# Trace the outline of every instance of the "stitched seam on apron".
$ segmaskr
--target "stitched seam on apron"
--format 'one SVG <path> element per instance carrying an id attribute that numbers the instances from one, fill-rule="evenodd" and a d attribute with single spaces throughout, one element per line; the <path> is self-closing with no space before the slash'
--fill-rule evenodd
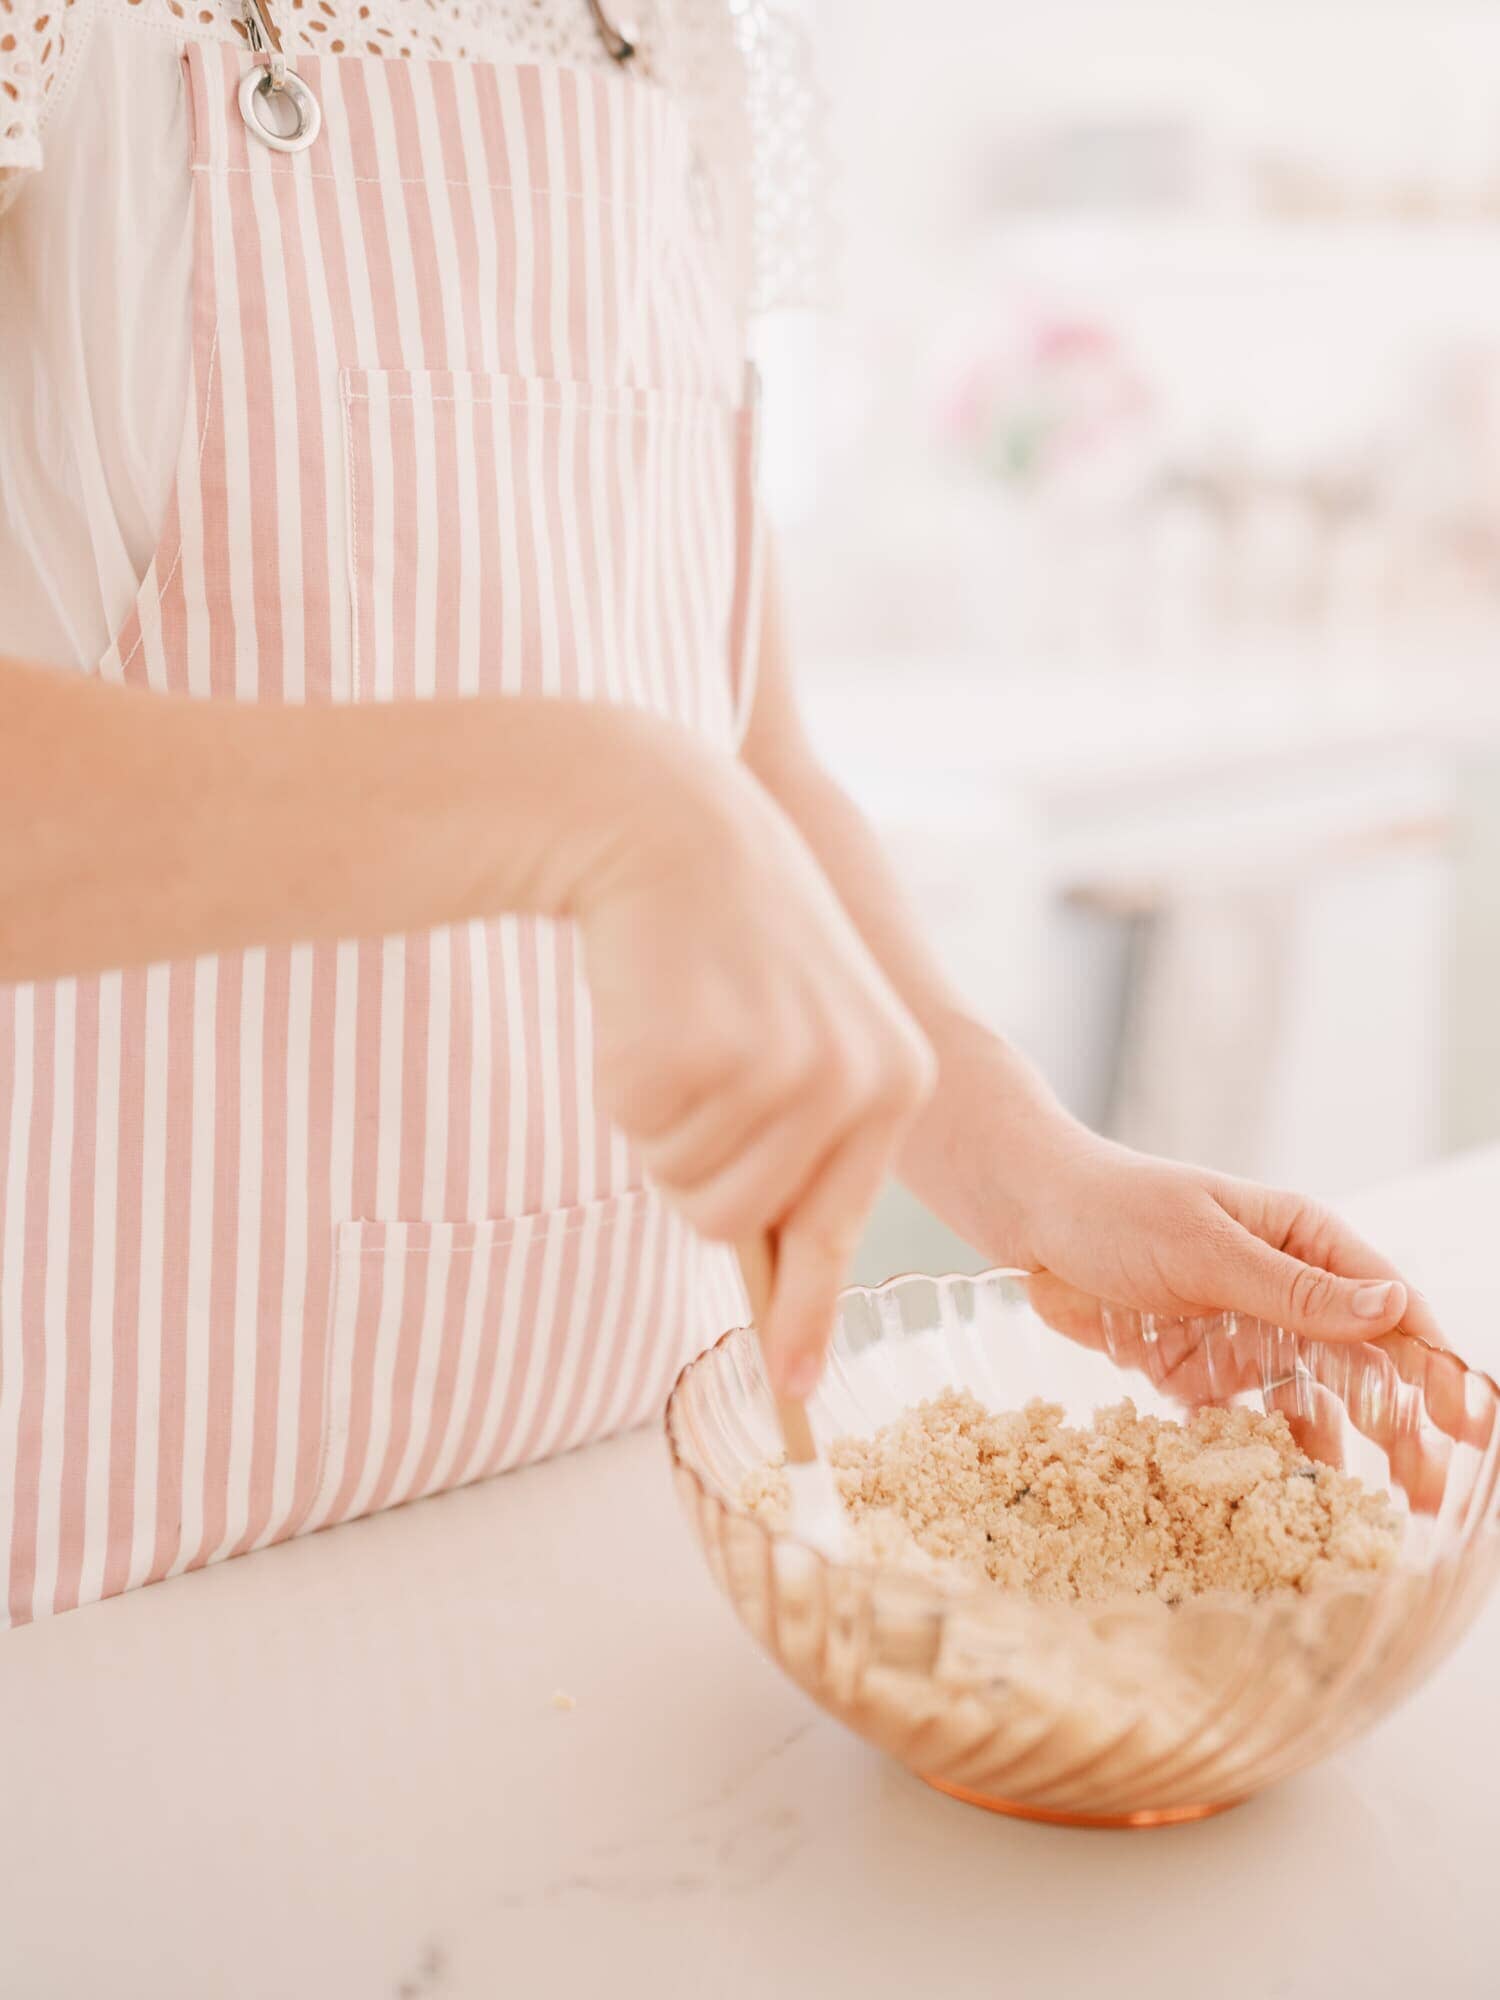
<path id="1" fill-rule="evenodd" d="M 211 421 L 213 385 L 217 361 L 218 329 L 216 321 L 205 382 L 204 416 L 197 446 L 196 456 L 200 473 Z M 169 569 L 157 584 L 156 601 L 160 605 L 181 563 L 183 544 L 181 514 L 179 506 L 179 536 Z M 119 671 L 123 672 L 144 643 L 145 635 L 143 630 L 130 650 L 119 662 Z M 174 491 L 170 505 L 178 505 L 174 476 Z"/>
<path id="2" fill-rule="evenodd" d="M 436 185 L 451 187 L 588 202 L 599 207 L 634 210 L 646 208 L 645 204 L 624 198 L 538 185 L 527 186 L 511 183 L 490 183 L 447 177 L 440 179 L 424 176 L 367 176 L 306 169 L 301 178 L 358 185 L 430 187 Z M 195 173 L 214 174 L 262 175 L 262 168 L 208 161 L 195 163 L 190 170 Z"/>
<path id="3" fill-rule="evenodd" d="M 370 1218 L 347 1220 L 335 1225 L 338 1232 L 381 1230 L 509 1231 L 503 1236 L 487 1235 L 483 1241 L 441 1244 L 444 1254 L 451 1256 L 515 1249 L 515 1233 L 523 1221 L 536 1224 L 529 1240 L 539 1243 L 549 1236 L 575 1234 L 599 1220 L 601 1210 L 620 1210 L 647 1197 L 652 1190 L 643 1185 L 588 1203 L 577 1214 L 567 1210 L 529 1211 L 522 1216 L 486 1218 L 479 1221 L 382 1221 Z M 352 1250 L 346 1245 L 340 1247 L 339 1255 L 412 1257 L 433 1254 L 434 1244 L 407 1239 L 398 1248 L 389 1242 L 360 1243 Z M 676 1211 L 668 1207 L 665 1212 L 676 1221 Z M 555 1221 L 558 1216 L 569 1216 L 567 1221 Z"/>
<path id="4" fill-rule="evenodd" d="M 645 407 L 624 401 L 613 403 L 602 399 L 601 393 L 585 382 L 578 383 L 582 397 L 560 399 L 520 394 L 507 397 L 478 394 L 465 396 L 407 391 L 389 391 L 384 400 L 388 403 L 407 402 L 427 404 L 494 405 L 582 414 L 592 413 L 701 421 L 718 418 L 731 419 L 740 413 L 734 405 L 708 396 L 681 395 L 674 391 L 649 388 L 624 393 L 662 399 Z M 345 389 L 345 404 L 374 401 L 367 392 Z"/>

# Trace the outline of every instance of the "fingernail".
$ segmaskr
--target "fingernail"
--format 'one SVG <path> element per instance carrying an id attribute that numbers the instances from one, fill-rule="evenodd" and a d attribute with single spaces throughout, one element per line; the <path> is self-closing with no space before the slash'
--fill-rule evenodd
<path id="1" fill-rule="evenodd" d="M 798 1353 L 789 1358 L 783 1373 L 784 1393 L 794 1399 L 803 1400 L 810 1396 L 817 1386 L 821 1372 L 821 1359 L 816 1353 Z"/>
<path id="2" fill-rule="evenodd" d="M 1359 1317 L 1373 1321 L 1386 1317 L 1393 1287 L 1391 1281 L 1363 1285 L 1354 1292 L 1351 1303 L 1353 1312 Z"/>

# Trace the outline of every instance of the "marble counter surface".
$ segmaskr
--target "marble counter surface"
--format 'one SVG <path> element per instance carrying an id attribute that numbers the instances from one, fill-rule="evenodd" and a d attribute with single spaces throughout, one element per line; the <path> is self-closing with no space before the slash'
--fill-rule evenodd
<path id="1" fill-rule="evenodd" d="M 745 1997 L 1143 1995 L 1155 2000 L 1494 1995 L 1500 1988 L 1500 1945 L 1491 1913 L 1500 1825 L 1500 1602 L 1491 1606 L 1458 1655 L 1391 1720 L 1328 1764 L 1211 1823 L 1154 1834 L 1075 1833 L 993 1819 L 939 1797 L 824 1718 L 754 1650 L 713 1592 L 677 1515 L 654 1429 L 527 1472 L 247 1558 L 1 1637 L 0 1993 L 15 2000 L 542 2000 L 555 1996 Z M 1492 1247 L 1500 1204 L 1500 1149 L 1345 1204 L 1431 1294 L 1461 1352 L 1500 1366 L 1500 1292 Z"/>

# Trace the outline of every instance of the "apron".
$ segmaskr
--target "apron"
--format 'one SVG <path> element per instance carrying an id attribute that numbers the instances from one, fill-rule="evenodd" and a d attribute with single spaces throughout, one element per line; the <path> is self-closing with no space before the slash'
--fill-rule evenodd
<path id="1" fill-rule="evenodd" d="M 700 1241 L 644 1183 L 637 1156 L 594 1104 L 589 1003 L 570 925 L 506 917 L 410 936 L 232 954 L 0 990 L 0 1547 L 7 1621 L 22 1622 L 557 1452 L 637 1422 L 658 1407 L 680 1365 L 744 1312 L 732 1254 Z M 290 153 L 259 142 L 239 110 L 249 52 L 201 41 L 185 50 L 195 221 L 192 368 L 175 492 L 137 602 L 97 671 L 134 687 L 236 701 L 339 702 L 525 693 L 631 704 L 733 746 L 750 696 L 757 542 L 741 332 L 717 246 L 702 224 L 684 125 L 660 91 L 614 72 L 335 56 L 297 62 L 322 116 L 314 142 Z"/>

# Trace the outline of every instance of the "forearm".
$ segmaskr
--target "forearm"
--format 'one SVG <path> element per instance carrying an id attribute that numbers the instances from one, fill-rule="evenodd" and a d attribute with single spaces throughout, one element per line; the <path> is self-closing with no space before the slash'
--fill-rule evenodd
<path id="1" fill-rule="evenodd" d="M 1076 1142 L 1080 1132 L 1030 1063 L 969 1011 L 942 972 L 869 825 L 840 789 L 814 764 L 798 770 L 785 763 L 772 775 L 761 775 L 814 852 L 870 949 L 918 1021 L 938 1057 L 939 1081 L 932 1099 L 908 1137 L 899 1165 L 905 1182 L 956 1231 L 999 1262 L 1030 1263 L 1029 1185 L 1051 1159 Z M 995 1119 L 976 1119 L 975 1106 L 986 1099 L 1001 1114 L 1006 1158 L 996 1158 Z"/>
<path id="2" fill-rule="evenodd" d="M 805 738 L 793 703 L 773 594 L 769 607 L 757 702 L 744 752 L 756 774 L 799 828 L 871 951 L 927 1035 L 939 1062 L 938 1088 L 908 1137 L 900 1162 L 903 1180 L 951 1226 L 997 1262 L 1032 1263 L 1030 1204 L 1035 1181 L 1086 1136 L 1028 1061 L 970 1011 L 943 972 L 867 820 L 818 763 Z"/>
<path id="3" fill-rule="evenodd" d="M 311 707 L 196 701 L 120 688 L 90 678 L 0 662 L 0 981 L 48 977 L 255 945 L 404 931 L 506 910 L 562 914 L 591 870 L 604 866 L 646 778 L 655 724 L 605 706 L 520 698 Z"/>

